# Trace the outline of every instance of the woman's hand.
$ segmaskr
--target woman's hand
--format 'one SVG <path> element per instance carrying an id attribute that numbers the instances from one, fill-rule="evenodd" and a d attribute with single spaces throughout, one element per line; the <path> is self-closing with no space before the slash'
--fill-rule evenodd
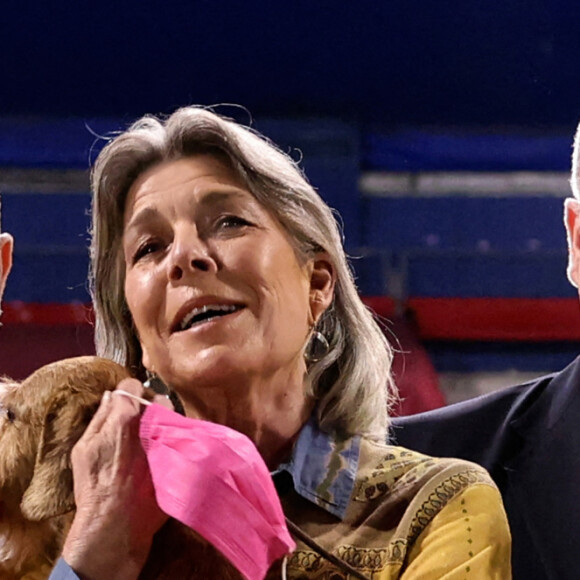
<path id="1" fill-rule="evenodd" d="M 139 439 L 140 404 L 127 396 L 116 396 L 106 391 L 99 408 L 86 431 L 74 448 L 72 454 L 75 499 L 77 511 L 63 550 L 63 557 L 81 578 L 88 580 L 137 578 L 148 556 L 153 536 L 167 519 L 156 503 L 153 485 L 146 458 Z M 143 387 L 136 379 L 125 379 L 116 388 L 142 397 Z"/>

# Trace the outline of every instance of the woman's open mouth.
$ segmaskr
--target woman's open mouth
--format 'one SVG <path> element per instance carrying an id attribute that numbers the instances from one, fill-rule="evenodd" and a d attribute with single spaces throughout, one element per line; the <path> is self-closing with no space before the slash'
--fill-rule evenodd
<path id="1" fill-rule="evenodd" d="M 243 305 L 206 305 L 194 309 L 185 316 L 181 321 L 176 331 L 183 331 L 202 324 L 228 315 L 236 312 L 242 309 Z"/>

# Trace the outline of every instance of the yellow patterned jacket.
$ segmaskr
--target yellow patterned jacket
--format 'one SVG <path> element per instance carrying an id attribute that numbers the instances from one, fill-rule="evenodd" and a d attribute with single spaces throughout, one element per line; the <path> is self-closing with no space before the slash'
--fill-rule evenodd
<path id="1" fill-rule="evenodd" d="M 401 448 L 374 442 L 359 436 L 348 438 L 322 433 L 312 419 L 303 428 L 294 447 L 291 459 L 273 474 L 286 515 L 321 546 L 341 558 L 371 580 L 510 580 L 510 536 L 506 517 L 498 491 L 486 471 L 475 464 L 455 459 L 437 459 Z M 293 580 L 350 580 L 349 576 L 298 541 L 297 549 L 288 557 L 287 576 Z M 62 558 L 51 575 L 51 580 L 79 580 L 77 576 Z M 267 580 L 280 580 L 280 562 L 268 572 Z M 223 577 L 216 571 L 215 580 Z"/>
<path id="2" fill-rule="evenodd" d="M 282 466 L 274 476 L 286 515 L 324 548 L 341 558 L 368 578 L 374 580 L 402 579 L 407 580 L 509 580 L 511 576 L 510 555 L 511 541 L 506 517 L 498 490 L 485 470 L 478 465 L 461 460 L 433 458 L 403 448 L 377 443 L 362 437 L 343 438 L 322 433 L 312 419 L 302 430 L 290 461 Z M 298 541 L 297 550 L 288 558 L 288 579 L 338 580 L 350 577 Z M 279 573 L 272 570 L 268 578 L 280 578 Z"/>

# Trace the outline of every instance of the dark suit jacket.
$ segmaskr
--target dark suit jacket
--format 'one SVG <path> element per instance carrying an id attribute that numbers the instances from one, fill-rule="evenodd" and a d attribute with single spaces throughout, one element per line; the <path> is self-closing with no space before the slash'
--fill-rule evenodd
<path id="1" fill-rule="evenodd" d="M 512 531 L 514 580 L 580 579 L 580 356 L 563 371 L 531 382 L 423 414 L 396 419 L 391 432 L 394 443 L 431 455 L 457 457 L 473 461 L 487 468 L 501 491 Z"/>

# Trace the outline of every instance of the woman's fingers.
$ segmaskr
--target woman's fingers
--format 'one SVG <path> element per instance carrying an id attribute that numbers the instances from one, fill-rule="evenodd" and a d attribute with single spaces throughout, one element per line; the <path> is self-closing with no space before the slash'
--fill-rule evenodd
<path id="1" fill-rule="evenodd" d="M 169 397 L 165 395 L 157 394 L 153 396 L 153 402 L 162 406 L 166 407 L 167 409 L 174 410 L 174 407 Z"/>
<path id="2" fill-rule="evenodd" d="M 99 571 L 102 577 L 111 577 L 110 572 L 129 547 L 139 563 L 144 562 L 153 536 L 167 518 L 158 507 L 146 457 L 139 438 L 139 427 L 142 404 L 133 397 L 143 397 L 143 385 L 133 378 L 120 382 L 116 390 L 129 393 L 132 397 L 118 395 L 111 391 L 105 394 L 92 422 L 73 450 L 72 458 L 77 512 L 66 543 L 64 553 L 66 558 L 89 577 L 89 571 Z M 102 558 L 105 552 L 111 558 Z M 99 548 L 95 553 L 94 546 Z"/>
<path id="3" fill-rule="evenodd" d="M 128 378 L 121 381 L 117 386 L 116 390 L 122 390 L 127 392 L 138 397 L 142 397 L 145 389 L 141 382 L 136 379 Z"/>
<path id="4" fill-rule="evenodd" d="M 100 431 L 110 411 L 111 399 L 111 391 L 105 391 L 102 398 L 99 406 L 95 414 L 91 420 L 80 441 L 91 438 Z"/>
<path id="5" fill-rule="evenodd" d="M 113 397 L 111 391 L 105 391 L 97 410 L 84 433 L 73 450 L 73 462 L 74 460 L 75 449 L 78 454 L 78 448 L 82 448 L 105 428 L 106 425 L 111 423 L 115 424 L 118 420 L 119 416 L 124 414 L 131 416 L 140 413 L 140 406 L 138 402 L 127 397 Z M 143 387 L 139 381 L 135 379 L 124 379 L 117 387 L 118 390 L 124 390 L 139 397 L 142 393 Z"/>

